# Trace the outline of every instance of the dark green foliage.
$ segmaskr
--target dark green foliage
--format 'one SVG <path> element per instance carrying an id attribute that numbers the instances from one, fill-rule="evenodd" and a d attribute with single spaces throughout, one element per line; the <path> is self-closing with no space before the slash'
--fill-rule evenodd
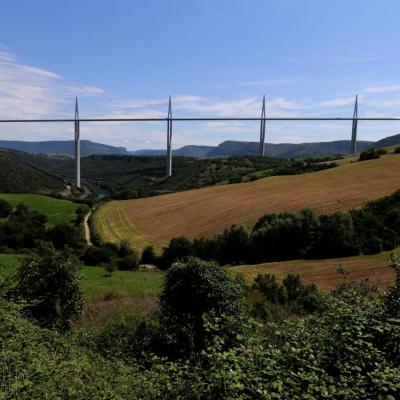
<path id="1" fill-rule="evenodd" d="M 85 264 L 90 265 L 96 265 L 109 262 L 113 259 L 117 257 L 118 252 L 113 250 L 110 246 L 102 245 L 101 247 L 91 246 L 87 248 L 85 253 L 82 258 Z"/>
<path id="2" fill-rule="evenodd" d="M 281 322 L 255 325 L 252 337 L 236 335 L 233 341 L 227 333 L 224 318 L 213 317 L 209 311 L 201 321 L 206 336 L 206 351 L 191 353 L 192 357 L 173 361 L 155 356 L 153 338 L 157 336 L 158 325 L 128 314 L 120 317 L 98 330 L 82 330 L 65 335 L 35 326 L 23 319 L 18 307 L 0 300 L 0 398 L 8 400 L 72 399 L 76 400 L 97 399 L 120 400 L 155 399 L 237 399 L 248 400 L 257 399 L 308 400 L 312 399 L 343 400 L 391 400 L 400 398 L 400 326 L 398 316 L 400 271 L 397 265 L 397 283 L 384 294 L 380 294 L 364 285 L 349 285 L 333 295 L 327 295 L 322 311 Z M 210 293 L 213 299 L 226 299 L 216 303 L 232 312 L 232 298 L 218 295 L 227 280 L 212 268 L 194 276 L 201 283 L 212 282 L 216 289 L 202 292 L 203 285 L 189 282 L 202 304 L 207 305 L 205 293 Z M 178 332 L 171 329 L 173 336 L 182 331 L 186 334 L 190 329 L 184 330 L 187 316 L 200 314 L 194 296 L 189 298 L 195 307 L 192 312 L 184 310 L 185 302 L 174 303 L 182 296 L 173 298 L 171 305 L 182 319 L 180 324 L 177 317 L 171 321 L 179 327 Z M 187 276 L 182 274 L 173 292 L 184 293 L 184 300 L 192 292 L 184 290 Z M 296 278 L 291 278 L 287 285 L 291 293 L 298 293 L 299 284 Z M 188 318 L 192 327 L 194 320 L 198 319 Z"/>
<path id="3" fill-rule="evenodd" d="M 113 261 L 109 261 L 109 262 L 104 263 L 104 268 L 110 278 L 112 275 L 112 274 L 116 269 L 115 263 Z"/>
<path id="4" fill-rule="evenodd" d="M 218 254 L 218 261 L 223 264 L 234 263 L 240 264 L 244 262 L 248 256 L 250 249 L 250 232 L 247 227 L 243 225 L 237 226 L 232 226 L 231 229 L 227 230 L 221 235 L 219 239 Z"/>
<path id="5" fill-rule="evenodd" d="M 2 199 L 0 199 L 0 218 L 5 218 L 9 216 L 12 210 L 12 206 L 6 201 Z"/>
<path id="6" fill-rule="evenodd" d="M 29 317 L 37 321 L 40 326 L 51 327 L 55 327 L 65 330 L 70 328 L 71 322 L 79 317 L 82 311 L 83 303 L 77 275 L 78 267 L 77 260 L 72 257 L 65 252 L 56 251 L 51 245 L 46 244 L 42 244 L 24 259 L 17 271 L 15 291 L 17 296 L 21 299 L 27 302 L 25 309 Z"/>
<path id="7" fill-rule="evenodd" d="M 373 148 L 369 148 L 371 149 L 366 150 L 361 153 L 359 157 L 359 161 L 362 161 L 374 159 L 379 159 L 382 154 L 386 154 L 386 151 L 383 149 Z"/>
<path id="8" fill-rule="evenodd" d="M 333 167 L 335 165 L 309 163 L 265 157 L 250 156 L 198 159 L 190 157 L 173 156 L 174 171 L 173 177 L 165 178 L 165 157 L 161 156 L 98 155 L 93 155 L 81 159 L 82 175 L 86 182 L 96 193 L 116 199 L 129 199 L 203 187 L 218 184 L 235 183 L 274 175 L 289 174 L 297 174 L 321 170 Z M 43 168 L 72 181 L 74 177 L 74 161 L 66 158 L 49 159 L 36 157 L 36 161 L 39 168 Z"/>
<path id="9" fill-rule="evenodd" d="M 46 225 L 47 217 L 34 211 L 30 211 L 23 203 L 17 205 L 16 209 L 11 215 L 8 220 L 0 224 L 0 245 L 18 250 L 21 249 L 33 248 L 37 240 L 44 240 L 46 237 Z"/>
<path id="10" fill-rule="evenodd" d="M 75 212 L 76 214 L 75 225 L 79 226 L 79 225 L 83 223 L 84 219 L 89 210 L 88 206 L 84 205 L 80 205 L 76 210 Z"/>
<path id="11" fill-rule="evenodd" d="M 150 246 L 147 246 L 143 249 L 140 262 L 143 264 L 150 264 L 155 265 L 157 262 L 157 258 L 153 246 L 149 245 Z"/>
<path id="12" fill-rule="evenodd" d="M 274 275 L 264 274 L 258 274 L 252 286 L 248 290 L 247 297 L 250 304 L 253 315 L 258 318 L 265 321 L 274 320 L 277 314 L 279 319 L 282 314 L 293 313 L 301 314 L 313 312 L 321 310 L 323 306 L 322 295 L 317 289 L 315 285 L 304 285 L 301 281 L 299 275 L 288 274 L 281 284 L 277 282 Z M 279 305 L 284 307 L 280 311 Z"/>
<path id="13" fill-rule="evenodd" d="M 160 261 L 160 266 L 164 269 L 169 268 L 172 264 L 174 262 L 178 260 L 186 258 L 194 255 L 194 251 L 192 243 L 188 239 L 184 237 L 180 237 L 176 238 L 172 238 L 168 246 L 163 249 L 163 253 L 162 257 Z"/>
<path id="14" fill-rule="evenodd" d="M 397 146 L 394 151 L 395 154 L 399 154 L 400 152 L 400 146 Z"/>
<path id="15" fill-rule="evenodd" d="M 139 258 L 136 252 L 131 252 L 133 253 L 127 254 L 118 259 L 117 264 L 119 270 L 134 270 L 138 268 L 139 266 Z"/>
<path id="16" fill-rule="evenodd" d="M 123 270 L 133 270 L 138 268 L 139 262 L 139 255 L 132 249 L 127 241 L 122 241 L 119 247 L 117 244 L 108 242 L 107 243 L 103 243 L 99 246 L 89 246 L 82 257 L 85 264 L 94 266 L 96 265 L 103 264 L 107 265 L 112 264 L 116 268 Z"/>
<path id="17" fill-rule="evenodd" d="M 59 224 L 50 228 L 47 233 L 49 239 L 53 244 L 56 249 L 61 249 L 67 246 L 73 248 L 77 248 L 80 244 L 80 240 L 79 233 L 76 227 L 72 226 L 68 224 Z"/>
<path id="18" fill-rule="evenodd" d="M 63 180 L 59 177 L 53 174 L 49 173 L 47 169 L 36 165 L 36 156 L 21 152 L 10 150 L 0 149 L 0 193 L 34 193 L 49 194 L 61 192 L 65 187 Z"/>
<path id="19" fill-rule="evenodd" d="M 357 246 L 356 237 L 354 233 L 353 221 L 350 214 L 337 212 L 329 215 L 320 215 L 320 237 L 318 242 L 312 252 L 315 256 L 323 258 L 326 257 L 332 257 L 349 256 L 357 254 L 359 250 Z"/>
<path id="20" fill-rule="evenodd" d="M 196 258 L 190 258 L 185 262 L 177 262 L 167 271 L 164 287 L 160 297 L 160 321 L 163 345 L 170 355 L 185 356 L 203 350 L 211 338 L 211 332 L 207 331 L 206 322 L 207 317 L 217 318 L 220 324 L 220 334 L 225 340 L 227 345 L 234 345 L 237 335 L 243 333 L 242 319 L 243 315 L 243 293 L 241 284 L 228 275 L 217 263 L 206 262 Z"/>

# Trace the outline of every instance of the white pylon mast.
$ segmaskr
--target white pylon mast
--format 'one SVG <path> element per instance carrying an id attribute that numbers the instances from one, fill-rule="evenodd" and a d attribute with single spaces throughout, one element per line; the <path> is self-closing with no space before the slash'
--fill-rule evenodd
<path id="1" fill-rule="evenodd" d="M 265 154 L 265 132 L 266 124 L 265 115 L 266 117 L 265 108 L 265 96 L 264 94 L 263 99 L 262 108 L 260 126 L 260 135 L 259 150 L 259 154 L 260 156 L 264 156 Z"/>
<path id="2" fill-rule="evenodd" d="M 355 155 L 356 151 L 357 134 L 358 120 L 357 121 L 358 115 L 358 95 L 356 95 L 354 110 L 353 115 L 352 129 L 351 144 L 351 154 Z"/>
<path id="3" fill-rule="evenodd" d="M 81 181 L 80 160 L 80 124 L 79 117 L 78 100 L 76 96 L 75 109 L 75 170 L 76 186 L 79 190 L 81 187 Z"/>
<path id="4" fill-rule="evenodd" d="M 168 177 L 172 176 L 172 107 L 171 96 L 169 96 L 168 116 L 167 119 L 167 152 L 166 156 L 167 160 L 167 169 L 166 173 Z"/>

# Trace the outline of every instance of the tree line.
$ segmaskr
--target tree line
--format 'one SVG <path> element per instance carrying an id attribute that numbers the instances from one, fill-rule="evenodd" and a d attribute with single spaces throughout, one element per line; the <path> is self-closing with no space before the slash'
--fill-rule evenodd
<path id="1" fill-rule="evenodd" d="M 176 260 L 191 256 L 195 256 L 205 260 L 214 260 L 223 265 L 230 264 L 256 263 L 287 260 L 302 258 L 329 258 L 379 253 L 384 250 L 393 250 L 399 242 L 400 234 L 400 189 L 391 195 L 369 203 L 359 209 L 342 212 L 318 215 L 311 209 L 304 209 L 296 213 L 289 213 L 267 214 L 261 217 L 251 229 L 244 225 L 235 225 L 212 238 L 202 238 L 191 241 L 184 237 L 173 238 L 164 249 L 161 258 L 152 260 L 165 270 Z"/>

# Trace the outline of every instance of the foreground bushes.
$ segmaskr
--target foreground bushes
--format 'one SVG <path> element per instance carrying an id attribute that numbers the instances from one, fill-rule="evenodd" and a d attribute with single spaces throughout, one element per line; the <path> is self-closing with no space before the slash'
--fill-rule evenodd
<path id="1" fill-rule="evenodd" d="M 236 341 L 228 345 L 224 327 L 220 318 L 209 315 L 202 325 L 209 334 L 206 348 L 192 353 L 190 358 L 182 358 L 174 361 L 149 354 L 145 364 L 135 352 L 152 332 L 139 321 L 126 320 L 108 326 L 101 332 L 86 331 L 63 335 L 33 325 L 25 320 L 16 306 L 0 301 L 0 398 L 25 400 L 48 399 L 192 399 L 336 399 L 371 399 L 392 400 L 400 397 L 400 322 L 398 318 L 398 307 L 400 300 L 400 267 L 396 265 L 397 283 L 383 295 L 379 295 L 364 285 L 347 285 L 326 298 L 323 311 L 279 324 L 255 325 L 252 336 L 236 334 Z M 183 264 L 176 266 L 177 285 L 187 280 Z M 192 260 L 194 270 L 202 271 L 199 276 L 208 275 L 207 265 Z M 201 282 L 214 282 L 211 293 L 218 293 L 218 280 L 208 278 Z M 212 276 L 225 278 L 210 265 Z M 124 356 L 130 345 L 132 351 L 130 359 Z M 190 309 L 186 315 L 196 312 L 195 307 Z M 138 332 L 128 336 L 124 332 Z M 170 303 L 184 298 L 179 296 Z M 119 347 L 119 351 L 108 351 Z"/>

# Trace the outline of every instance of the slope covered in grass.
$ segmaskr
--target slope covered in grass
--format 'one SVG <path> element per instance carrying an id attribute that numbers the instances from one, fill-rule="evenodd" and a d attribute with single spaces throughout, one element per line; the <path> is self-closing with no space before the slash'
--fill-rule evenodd
<path id="1" fill-rule="evenodd" d="M 58 199 L 42 195 L 31 194 L 0 193 L 0 199 L 3 199 L 9 202 L 12 206 L 16 206 L 19 203 L 24 203 L 29 208 L 47 216 L 49 225 L 52 225 L 64 223 L 71 223 L 75 217 L 75 212 L 79 205 L 70 201 Z"/>

